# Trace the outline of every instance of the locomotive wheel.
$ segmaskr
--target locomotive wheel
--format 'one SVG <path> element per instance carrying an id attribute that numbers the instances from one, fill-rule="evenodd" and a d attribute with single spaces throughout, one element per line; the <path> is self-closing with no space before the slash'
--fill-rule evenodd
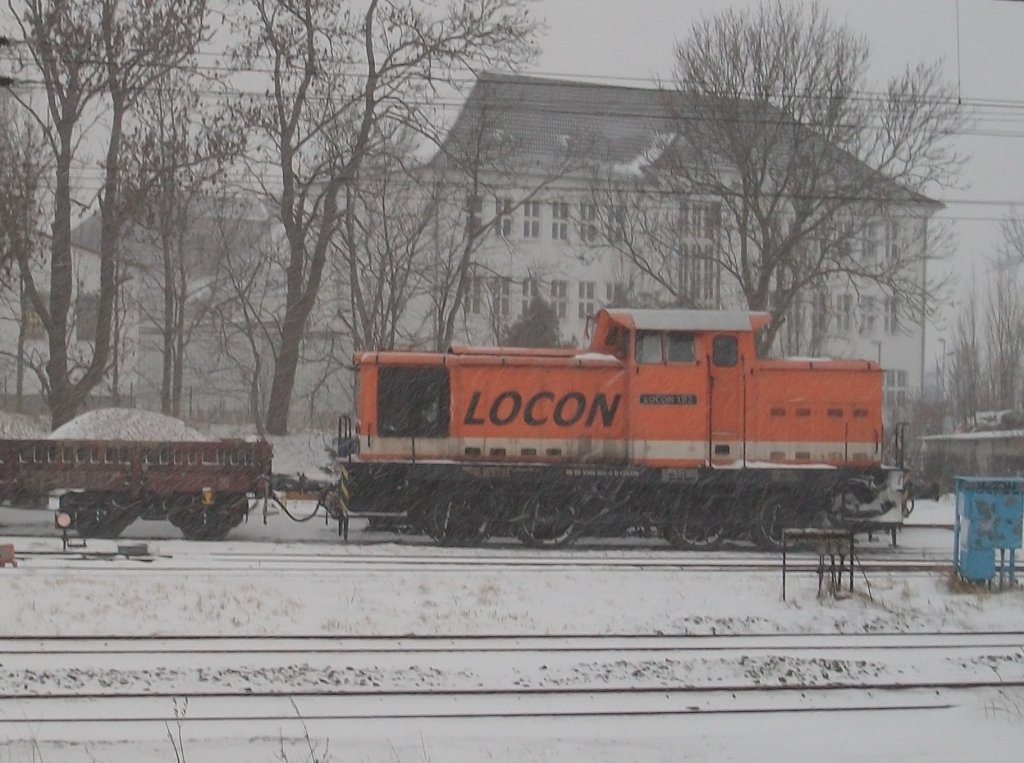
<path id="1" fill-rule="evenodd" d="M 792 498 L 782 494 L 769 494 L 762 499 L 758 509 L 752 533 L 754 543 L 763 549 L 773 551 L 781 550 L 784 530 L 791 525 L 795 514 L 792 508 Z"/>
<path id="2" fill-rule="evenodd" d="M 530 497 L 524 505 L 522 513 L 515 523 L 515 535 L 524 544 L 531 547 L 548 547 L 553 548 L 565 546 L 573 541 L 577 534 L 578 508 L 569 495 L 560 501 L 557 497 L 553 500 L 542 497 Z"/>
<path id="3" fill-rule="evenodd" d="M 427 508 L 424 513 L 424 523 L 427 534 L 440 545 L 449 546 L 476 545 L 486 537 L 489 523 L 487 519 L 469 497 L 455 495 Z"/>
<path id="4" fill-rule="evenodd" d="M 664 530 L 664 536 L 673 547 L 682 550 L 703 551 L 714 550 L 721 546 L 725 538 L 725 527 L 721 520 L 723 509 L 724 499 L 716 495 L 710 495 L 692 505 L 682 497 L 677 503 Z"/>

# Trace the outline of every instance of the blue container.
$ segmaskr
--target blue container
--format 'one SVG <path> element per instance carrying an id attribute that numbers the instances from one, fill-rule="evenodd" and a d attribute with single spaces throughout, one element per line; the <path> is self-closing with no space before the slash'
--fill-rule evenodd
<path id="1" fill-rule="evenodd" d="M 1014 549 L 1021 548 L 1024 513 L 1024 478 L 956 477 L 957 514 L 954 529 L 955 570 L 965 579 L 976 582 L 990 582 L 996 573 L 995 552 L 1010 550 L 1010 581 L 1014 579 Z M 1002 568 L 999 575 L 1002 581 Z"/>

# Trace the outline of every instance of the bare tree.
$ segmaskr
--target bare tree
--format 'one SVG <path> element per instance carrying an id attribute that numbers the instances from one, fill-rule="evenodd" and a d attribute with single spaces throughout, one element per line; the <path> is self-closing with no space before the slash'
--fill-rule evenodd
<path id="1" fill-rule="evenodd" d="M 730 9 L 698 21 L 676 49 L 675 89 L 664 91 L 665 108 L 673 116 L 653 139 L 630 187 L 638 202 L 622 209 L 646 209 L 648 217 L 621 226 L 635 235 L 618 237 L 616 248 L 685 304 L 685 280 L 676 277 L 680 267 L 721 273 L 723 286 L 750 309 L 770 311 L 775 318 L 761 338 L 761 350 L 770 346 L 804 292 L 824 283 L 847 282 L 854 291 L 869 285 L 897 299 L 901 314 L 917 321 L 934 305 L 939 285 L 925 264 L 936 255 L 937 230 L 922 230 L 937 205 L 922 194 L 951 181 L 960 165 L 949 140 L 963 125 L 955 99 L 941 81 L 938 66 L 918 66 L 893 79 L 882 94 L 873 96 L 865 74 L 870 56 L 866 40 L 832 20 L 820 6 L 768 2 L 755 12 Z M 680 228 L 692 240 L 693 205 L 713 205 L 710 222 L 717 230 L 706 246 L 680 251 Z M 882 256 L 875 255 L 880 238 L 890 244 Z M 907 247 L 907 240 L 927 241 L 928 246 Z M 888 235 L 875 228 L 888 223 Z"/>
<path id="2" fill-rule="evenodd" d="M 160 389 L 161 412 L 175 416 L 181 415 L 183 380 L 189 336 L 205 321 L 214 290 L 210 284 L 219 271 L 216 259 L 203 243 L 210 234 L 209 223 L 213 216 L 239 215 L 237 199 L 217 188 L 223 182 L 226 166 L 243 151 L 244 134 L 228 121 L 226 112 L 201 104 L 193 72 L 174 73 L 158 88 L 152 89 L 141 98 L 125 162 L 128 185 L 138 204 L 137 224 L 126 235 L 131 237 L 135 254 L 132 262 L 147 294 L 160 295 L 157 305 L 144 298 L 139 302 L 144 319 L 156 327 L 160 335 L 162 370 Z"/>
<path id="3" fill-rule="evenodd" d="M 952 406 L 957 421 L 964 422 L 972 420 L 979 408 L 988 402 L 984 400 L 982 387 L 983 361 L 982 357 L 983 333 L 979 323 L 976 294 L 973 283 L 969 293 L 964 301 L 955 326 L 949 376 L 949 387 Z"/>
<path id="4" fill-rule="evenodd" d="M 413 154 L 413 146 L 400 136 L 385 154 L 372 159 L 360 183 L 346 186 L 343 223 L 337 234 L 337 266 L 332 274 L 341 297 L 336 312 L 355 349 L 394 349 L 397 343 L 418 344 L 418 328 L 409 326 L 409 305 L 429 287 L 424 284 L 426 252 L 438 199 L 425 188 Z"/>
<path id="5" fill-rule="evenodd" d="M 1014 267 L 997 270 L 991 281 L 984 311 L 986 372 L 984 376 L 988 386 L 988 398 L 993 408 L 1016 410 L 1021 400 L 1021 366 L 1024 355 L 1024 301 L 1020 294 L 1020 285 Z"/>
<path id="6" fill-rule="evenodd" d="M 527 12 L 528 0 L 456 0 L 446 13 L 430 15 L 431 8 L 413 0 L 369 0 L 357 14 L 343 0 L 248 0 L 253 13 L 246 19 L 239 57 L 247 66 L 270 60 L 269 98 L 254 101 L 246 115 L 249 128 L 261 134 L 267 150 L 254 166 L 256 178 L 264 178 L 264 166 L 274 167 L 275 183 L 264 182 L 263 190 L 279 211 L 290 256 L 284 273 L 285 313 L 276 343 L 268 420 L 270 433 L 286 433 L 301 339 L 318 294 L 331 241 L 341 223 L 345 198 L 341 190 L 359 181 L 364 159 L 374 153 L 394 122 L 415 130 L 429 127 L 429 106 L 444 85 L 453 85 L 461 72 L 476 66 L 501 66 L 520 61 L 533 53 L 534 23 Z"/>
<path id="7" fill-rule="evenodd" d="M 275 297 L 270 270 L 275 264 L 272 257 L 253 255 L 254 251 L 244 252 L 231 247 L 226 252 L 225 270 L 227 289 L 226 297 L 212 312 L 211 317 L 217 332 L 217 350 L 229 377 L 228 388 L 236 388 L 232 380 L 237 379 L 246 391 L 248 414 L 261 435 L 265 433 L 268 410 L 266 388 L 268 384 L 269 370 L 266 363 L 277 326 L 272 319 L 275 312 Z"/>
<path id="8" fill-rule="evenodd" d="M 42 82 L 45 100 L 41 108 L 15 93 L 43 131 L 54 164 L 53 215 L 48 282 L 43 288 L 31 277 L 26 278 L 25 291 L 46 330 L 49 345 L 46 372 L 52 426 L 57 427 L 76 415 L 86 396 L 108 373 L 117 278 L 118 244 L 131 200 L 124 197 L 122 170 L 125 122 L 141 94 L 164 78 L 168 71 L 183 64 L 197 48 L 205 32 L 206 0 L 8 0 L 8 7 L 17 21 L 28 55 Z M 73 283 L 71 226 L 76 170 L 90 161 L 85 138 L 100 137 L 104 144 L 98 200 L 101 219 L 99 293 L 91 358 L 80 372 L 75 372 L 68 349 Z"/>
<path id="9" fill-rule="evenodd" d="M 1002 222 L 1002 228 L 1003 240 L 999 248 L 999 256 L 1002 261 L 1009 264 L 1019 264 L 1024 262 L 1024 219 L 1015 213 Z"/>
<path id="10" fill-rule="evenodd" d="M 43 136 L 37 127 L 14 107 L 10 101 L 3 99 L 0 103 L 0 277 L 0 287 L 17 323 L 17 339 L 13 354 L 16 409 L 21 412 L 24 400 L 25 378 L 27 370 L 42 371 L 42 365 L 28 355 L 26 348 L 30 326 L 34 324 L 35 312 L 25 293 L 25 277 L 21 271 L 23 264 L 34 270 L 43 266 L 42 253 L 47 243 L 41 232 L 48 209 L 46 202 L 46 180 L 50 175 Z"/>

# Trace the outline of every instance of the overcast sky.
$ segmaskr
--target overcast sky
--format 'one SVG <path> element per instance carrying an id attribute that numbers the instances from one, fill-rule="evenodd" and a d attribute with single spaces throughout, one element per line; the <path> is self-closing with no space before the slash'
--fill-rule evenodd
<path id="1" fill-rule="evenodd" d="M 958 87 L 965 106 L 976 119 L 973 132 L 958 139 L 958 150 L 968 157 L 960 187 L 946 190 L 939 198 L 948 205 L 942 216 L 955 219 L 956 272 L 975 270 L 981 280 L 988 276 L 985 259 L 1000 240 L 999 220 L 1012 213 L 1011 202 L 1018 205 L 1018 214 L 1024 214 L 1024 2 L 1001 0 L 873 0 L 827 0 L 823 3 L 831 15 L 867 37 L 871 46 L 871 75 L 877 88 L 908 65 L 942 60 L 951 86 Z M 537 7 L 548 26 L 541 57 L 531 71 L 559 76 L 644 79 L 670 79 L 675 42 L 686 37 L 692 22 L 701 15 L 729 7 L 757 8 L 755 0 L 541 0 Z M 645 85 L 627 80 L 623 84 Z"/>

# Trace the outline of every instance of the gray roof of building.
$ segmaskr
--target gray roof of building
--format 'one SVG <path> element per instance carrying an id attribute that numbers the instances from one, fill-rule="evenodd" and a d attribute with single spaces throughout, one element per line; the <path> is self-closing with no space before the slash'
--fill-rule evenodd
<path id="1" fill-rule="evenodd" d="M 659 145 L 685 155 L 686 139 L 679 134 L 689 118 L 693 119 L 691 134 L 697 131 L 698 98 L 663 88 L 642 88 L 521 75 L 481 73 L 430 166 L 440 169 L 459 162 L 459 157 L 470 157 L 482 142 L 492 144 L 490 168 L 487 155 L 480 162 L 490 170 L 548 167 L 573 160 L 627 166 Z M 938 205 L 935 201 L 890 181 L 890 200 Z M 833 145 L 836 159 L 849 172 L 877 174 L 872 168 Z M 767 105 L 748 103 L 752 119 L 765 120 L 764 109 L 771 109 L 773 118 L 785 120 L 786 116 Z M 808 128 L 796 125 L 802 143 L 820 148 L 822 139 Z"/>

